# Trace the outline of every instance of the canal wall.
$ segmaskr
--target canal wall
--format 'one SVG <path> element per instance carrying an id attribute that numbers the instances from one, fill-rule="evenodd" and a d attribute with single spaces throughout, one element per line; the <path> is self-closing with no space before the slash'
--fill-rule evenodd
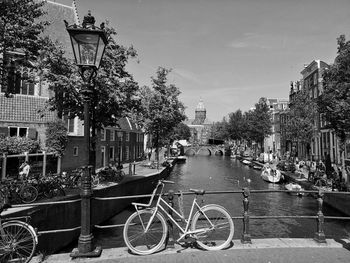
<path id="1" fill-rule="evenodd" d="M 56 252 L 70 244 L 78 238 L 80 234 L 80 228 L 81 220 L 80 215 L 81 209 L 79 193 L 59 199 L 62 200 L 72 200 L 72 203 L 55 203 L 32 207 L 11 213 L 9 216 L 17 216 L 30 215 L 31 219 L 30 223 L 33 227 L 37 228 L 39 232 L 51 230 L 67 229 L 68 231 L 64 232 L 48 233 L 41 234 L 39 237 L 39 243 L 37 248 L 37 252 L 45 254 L 50 254 Z M 169 167 L 164 167 L 149 174 L 145 175 L 138 175 L 126 176 L 121 183 L 93 190 L 93 197 L 110 197 L 136 195 L 149 194 L 153 190 L 155 185 L 159 179 L 169 176 L 173 166 Z M 91 206 L 91 225 L 100 224 L 107 220 L 127 207 L 133 200 L 129 199 L 103 200 L 92 199 Z M 176 164 L 176 160 L 173 160 L 173 165 Z"/>

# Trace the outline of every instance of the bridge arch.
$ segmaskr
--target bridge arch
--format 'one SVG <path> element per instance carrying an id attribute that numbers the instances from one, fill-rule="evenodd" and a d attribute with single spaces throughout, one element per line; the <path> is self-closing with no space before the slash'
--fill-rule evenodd
<path id="1" fill-rule="evenodd" d="M 199 155 L 205 152 L 207 152 L 210 157 L 212 154 L 212 150 L 208 147 L 202 147 L 198 149 L 196 154 Z"/>
<path id="2" fill-rule="evenodd" d="M 189 148 L 183 153 L 186 155 L 196 155 L 196 153 L 195 149 L 191 148 Z"/>

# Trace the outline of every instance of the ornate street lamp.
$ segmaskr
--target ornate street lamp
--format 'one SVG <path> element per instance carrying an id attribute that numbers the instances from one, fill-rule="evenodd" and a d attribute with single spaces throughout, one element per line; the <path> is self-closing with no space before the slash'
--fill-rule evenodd
<path id="1" fill-rule="evenodd" d="M 70 257 L 96 257 L 100 256 L 102 249 L 93 245 L 93 236 L 91 232 L 91 198 L 92 194 L 90 166 L 91 162 L 90 157 L 90 117 L 89 110 L 90 96 L 93 91 L 93 81 L 96 76 L 101 61 L 108 41 L 104 28 L 103 22 L 99 28 L 94 26 L 95 20 L 90 11 L 89 11 L 87 16 L 85 16 L 81 27 L 75 24 L 70 26 L 68 25 L 67 21 L 64 21 L 71 40 L 75 62 L 79 68 L 80 74 L 84 82 L 84 89 L 81 91 L 84 98 L 84 134 L 87 158 L 86 159 L 85 173 L 82 179 L 81 194 L 81 233 L 78 242 L 78 248 L 73 250 Z"/>

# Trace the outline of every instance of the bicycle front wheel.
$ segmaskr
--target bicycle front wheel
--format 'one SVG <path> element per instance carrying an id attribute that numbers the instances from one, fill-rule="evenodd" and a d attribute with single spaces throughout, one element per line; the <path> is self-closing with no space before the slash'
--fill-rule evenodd
<path id="1" fill-rule="evenodd" d="M 154 214 L 154 210 L 140 210 L 142 211 L 137 211 L 130 216 L 126 222 L 123 233 L 124 240 L 127 246 L 133 253 L 141 255 L 148 255 L 158 251 L 161 248 L 165 241 L 167 233 L 167 227 L 166 222 L 164 218 L 160 213 L 156 213 L 147 231 L 145 229 Z"/>
<path id="2" fill-rule="evenodd" d="M 197 243 L 200 247 L 206 250 L 218 250 L 223 249 L 228 247 L 232 240 L 234 232 L 234 225 L 231 217 L 227 211 L 222 206 L 216 205 L 207 205 L 203 207 L 202 206 L 201 211 L 197 211 L 193 218 L 191 226 L 191 231 L 199 231 L 195 234 Z"/>
<path id="3" fill-rule="evenodd" d="M 34 202 L 37 198 L 38 197 L 38 193 L 37 189 L 33 186 L 29 185 L 25 185 L 20 191 L 19 195 L 22 202 L 25 203 L 30 203 Z"/>
<path id="4" fill-rule="evenodd" d="M 3 231 L 0 237 L 1 258 L 1 262 L 17 262 L 26 263 L 30 261 L 34 254 L 37 245 L 36 240 L 36 234 L 25 224 L 21 222 L 7 222 L 3 224 Z"/>

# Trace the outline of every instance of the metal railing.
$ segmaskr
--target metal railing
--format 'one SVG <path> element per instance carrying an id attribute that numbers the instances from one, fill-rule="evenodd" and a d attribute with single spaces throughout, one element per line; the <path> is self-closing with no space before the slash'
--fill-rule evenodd
<path id="1" fill-rule="evenodd" d="M 317 229 L 313 239 L 320 243 L 325 243 L 326 241 L 324 230 L 324 223 L 325 219 L 350 220 L 350 216 L 325 216 L 323 213 L 323 198 L 325 194 L 340 195 L 350 195 L 350 192 L 328 192 L 320 190 L 319 191 L 311 190 L 304 190 L 303 193 L 308 194 L 316 194 L 317 210 L 315 215 L 269 215 L 261 216 L 251 215 L 249 209 L 250 199 L 251 193 L 261 194 L 270 193 L 296 193 L 296 190 L 276 190 L 272 189 L 266 190 L 251 190 L 248 188 L 244 188 L 241 190 L 213 191 L 206 191 L 204 195 L 233 194 L 242 194 L 243 196 L 242 202 L 243 208 L 243 214 L 240 216 L 235 216 L 231 219 L 242 219 L 243 227 L 241 238 L 241 243 L 251 243 L 250 224 L 251 219 L 257 220 L 262 219 L 285 219 L 289 218 L 300 219 L 316 219 Z M 28 204 L 20 204 L 14 205 L 11 207 L 29 207 L 67 203 L 80 202 L 80 198 L 72 200 L 53 201 Z M 151 194 L 146 194 L 144 195 L 121 196 L 109 197 L 91 197 L 94 199 L 100 201 L 106 201 L 126 199 L 135 199 L 151 197 Z M 171 205 L 174 206 L 174 196 L 187 195 L 193 195 L 193 192 L 176 192 L 170 191 L 162 195 L 167 197 Z M 73 228 L 49 230 L 42 231 L 38 230 L 39 235 L 55 233 L 75 231 L 81 228 L 78 226 Z M 120 227 L 124 227 L 124 224 L 115 224 L 113 225 L 94 225 L 95 228 L 103 229 Z M 169 231 L 172 231 L 171 225 Z"/>

